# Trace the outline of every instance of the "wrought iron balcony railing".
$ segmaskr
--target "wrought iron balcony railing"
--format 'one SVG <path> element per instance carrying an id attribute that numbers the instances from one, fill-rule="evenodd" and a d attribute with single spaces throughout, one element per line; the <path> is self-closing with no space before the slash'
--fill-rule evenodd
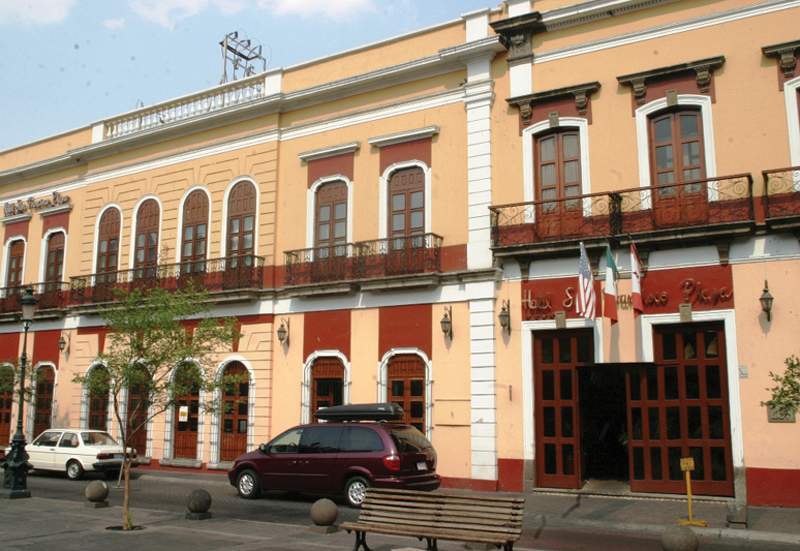
<path id="1" fill-rule="evenodd" d="M 64 282 L 41 282 L 26 285 L 0 288 L 0 314 L 8 314 L 17 312 L 21 312 L 21 298 L 26 288 L 32 288 L 37 301 L 37 310 L 43 310 L 60 309 L 66 307 L 67 303 L 69 285 Z"/>
<path id="2" fill-rule="evenodd" d="M 605 238 L 613 236 L 652 233 L 668 230 L 706 227 L 739 222 L 753 221 L 753 182 L 750 173 L 690 181 L 680 183 L 582 195 L 564 198 L 490 207 L 493 245 L 496 249 L 580 239 Z"/>
<path id="3" fill-rule="evenodd" d="M 440 271 L 440 253 L 442 238 L 434 233 L 423 234 L 288 251 L 285 252 L 286 272 L 285 278 L 288 285 L 296 285 L 375 278 Z"/>
<path id="4" fill-rule="evenodd" d="M 764 193 L 763 202 L 765 219 L 770 220 L 800 216 L 800 166 L 790 167 L 763 171 L 764 187 Z"/>
<path id="5" fill-rule="evenodd" d="M 127 270 L 99 273 L 71 278 L 70 293 L 70 303 L 78 305 L 113 301 L 118 290 L 126 292 L 136 289 L 160 288 L 173 291 L 191 286 L 211 292 L 218 292 L 262 288 L 264 276 L 264 257 L 252 255 L 241 255 L 214 259 L 188 261 L 176 264 L 166 264 L 145 266 Z"/>

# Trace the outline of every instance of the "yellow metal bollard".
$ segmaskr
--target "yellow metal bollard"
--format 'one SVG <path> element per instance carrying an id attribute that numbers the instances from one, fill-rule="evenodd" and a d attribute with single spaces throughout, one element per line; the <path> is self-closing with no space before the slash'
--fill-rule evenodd
<path id="1" fill-rule="evenodd" d="M 688 509 L 688 519 L 679 519 L 678 523 L 679 525 L 688 526 L 707 527 L 708 525 L 707 521 L 701 520 L 695 520 L 693 516 L 692 491 L 691 486 L 691 473 L 695 468 L 694 460 L 691 456 L 687 458 L 681 458 L 680 463 L 681 470 L 684 472 L 686 485 Z"/>

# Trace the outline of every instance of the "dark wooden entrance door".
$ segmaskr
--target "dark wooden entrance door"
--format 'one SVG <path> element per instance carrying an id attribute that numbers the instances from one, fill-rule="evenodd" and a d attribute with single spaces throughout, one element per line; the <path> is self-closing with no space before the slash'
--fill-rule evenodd
<path id="1" fill-rule="evenodd" d="M 139 456 L 145 456 L 147 452 L 147 421 L 149 406 L 148 385 L 146 382 L 146 376 L 143 372 L 137 379 L 140 379 L 131 384 L 128 390 L 127 409 L 127 427 L 128 437 L 127 445 L 134 448 Z"/>
<path id="2" fill-rule="evenodd" d="M 227 365 L 223 374 L 224 379 L 221 429 L 220 442 L 220 461 L 232 461 L 247 450 L 249 382 L 249 373 L 243 364 L 234 361 Z"/>
<path id="3" fill-rule="evenodd" d="M 537 487 L 580 488 L 582 484 L 580 442 L 578 380 L 577 366 L 593 362 L 593 339 L 591 330 L 557 330 L 536 332 L 533 343 L 535 403 L 536 455 Z"/>
<path id="4" fill-rule="evenodd" d="M 629 457 L 631 487 L 632 491 L 675 493 L 685 493 L 685 485 L 679 463 L 682 457 L 694 457 L 696 468 L 692 475 L 694 494 L 733 496 L 733 480 L 724 328 L 719 324 L 682 324 L 657 327 L 654 331 L 654 350 L 655 366 L 631 369 L 627 375 L 626 387 L 628 406 Z"/>
<path id="5" fill-rule="evenodd" d="M 94 390 L 89 396 L 88 428 L 94 430 L 107 430 L 108 418 L 109 392 L 101 390 Z M 101 365 L 93 368 L 91 375 L 92 379 L 98 379 L 107 382 L 109 377 L 107 369 Z"/>
<path id="6" fill-rule="evenodd" d="M 173 413 L 174 441 L 174 447 L 173 458 L 197 459 L 198 422 L 199 416 L 199 385 L 191 379 L 196 370 L 195 366 L 181 367 L 175 376 L 184 378 L 178 383 L 180 388 L 188 390 L 185 394 L 177 398 Z"/>
<path id="7" fill-rule="evenodd" d="M 14 375 L 13 370 L 9 365 L 0 366 L 0 445 L 4 446 L 10 442 L 11 430 L 11 418 L 13 398 L 14 380 Z"/>
<path id="8" fill-rule="evenodd" d="M 312 418 L 316 417 L 316 413 L 319 409 L 343 404 L 344 378 L 344 367 L 340 359 L 333 357 L 326 357 L 315 360 L 312 366 L 311 399 L 310 405 Z"/>
<path id="9" fill-rule="evenodd" d="M 51 427 L 53 394 L 54 390 L 55 373 L 53 367 L 45 366 L 38 369 L 36 379 L 35 413 L 34 420 L 34 438 Z"/>
<path id="10" fill-rule="evenodd" d="M 413 354 L 408 355 L 398 355 L 391 358 L 388 365 L 387 382 L 387 388 L 388 400 L 397 404 L 403 408 L 404 414 L 403 422 L 414 426 L 424 434 L 426 425 L 425 412 L 426 408 L 425 385 L 425 365 L 420 357 Z"/>

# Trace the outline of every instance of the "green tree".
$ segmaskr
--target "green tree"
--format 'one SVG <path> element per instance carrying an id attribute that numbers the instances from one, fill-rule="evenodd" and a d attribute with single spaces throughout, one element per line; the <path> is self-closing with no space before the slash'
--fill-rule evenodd
<path id="1" fill-rule="evenodd" d="M 213 319 L 208 317 L 207 294 L 189 287 L 174 293 L 156 288 L 148 290 L 134 290 L 128 293 L 119 293 L 115 302 L 102 308 L 100 314 L 109 330 L 105 350 L 99 358 L 106 370 L 94 369 L 87 374 L 75 376 L 75 381 L 85 386 L 90 394 L 109 394 L 114 419 L 124 451 L 122 473 L 124 483 L 122 515 L 123 530 L 134 528 L 130 511 L 130 471 L 133 458 L 129 443 L 133 435 L 146 427 L 148 421 L 175 406 L 179 397 L 200 389 L 204 390 L 202 408 L 207 411 L 214 409 L 213 397 L 220 386 L 229 382 L 217 380 L 213 362 L 213 353 L 229 348 L 237 334 L 233 319 Z M 134 392 L 143 399 L 130 401 L 130 408 L 125 408 L 122 403 L 128 392 Z"/>
<path id="2" fill-rule="evenodd" d="M 770 376 L 775 384 L 771 389 L 767 389 L 771 392 L 771 400 L 761 403 L 774 409 L 776 413 L 782 417 L 786 417 L 793 418 L 800 407 L 800 359 L 793 355 L 785 359 L 786 368 L 782 375 L 770 371 Z"/>

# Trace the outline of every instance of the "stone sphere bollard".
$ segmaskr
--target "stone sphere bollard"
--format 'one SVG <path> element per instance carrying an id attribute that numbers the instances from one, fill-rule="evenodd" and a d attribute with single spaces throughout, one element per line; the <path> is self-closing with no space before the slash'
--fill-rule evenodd
<path id="1" fill-rule="evenodd" d="M 327 533 L 336 532 L 338 529 L 333 525 L 338 517 L 338 507 L 332 500 L 325 498 L 316 500 L 310 510 L 310 516 L 312 521 L 316 526 L 315 530 Z"/>
<path id="2" fill-rule="evenodd" d="M 187 509 L 186 518 L 190 520 L 204 520 L 212 517 L 209 511 L 212 501 L 211 495 L 205 489 L 196 489 L 191 492 L 187 499 Z"/>
<path id="3" fill-rule="evenodd" d="M 109 492 L 109 488 L 105 481 L 94 480 L 87 485 L 84 493 L 88 502 L 85 506 L 92 508 L 104 508 L 109 506 L 107 499 Z"/>
<path id="4" fill-rule="evenodd" d="M 662 549 L 665 551 L 697 551 L 699 544 L 697 537 L 691 529 L 685 526 L 670 526 L 663 532 L 661 540 Z"/>

